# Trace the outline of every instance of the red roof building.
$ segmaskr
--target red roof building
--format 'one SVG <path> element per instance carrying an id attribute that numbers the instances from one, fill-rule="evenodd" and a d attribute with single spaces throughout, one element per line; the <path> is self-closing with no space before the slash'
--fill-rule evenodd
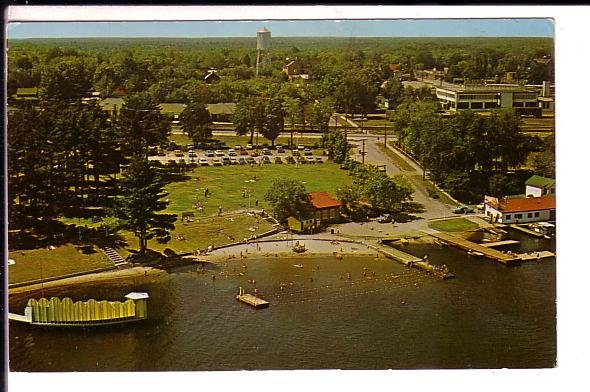
<path id="1" fill-rule="evenodd" d="M 554 221 L 556 212 L 556 198 L 554 194 L 540 197 L 515 197 L 499 199 L 487 196 L 485 199 L 485 214 L 491 219 L 496 222 L 507 223 L 524 223 L 544 221 Z"/>
<path id="2" fill-rule="evenodd" d="M 313 217 L 318 220 L 323 222 L 330 221 L 338 220 L 340 217 L 340 207 L 344 204 L 341 202 L 331 197 L 328 193 L 324 192 L 309 192 L 310 201 L 314 209 L 313 213 Z"/>

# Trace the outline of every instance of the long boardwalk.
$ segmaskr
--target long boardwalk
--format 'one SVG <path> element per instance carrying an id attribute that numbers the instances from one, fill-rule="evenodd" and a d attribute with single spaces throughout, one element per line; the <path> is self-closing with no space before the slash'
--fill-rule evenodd
<path id="1" fill-rule="evenodd" d="M 445 233 L 429 229 L 428 234 L 442 241 L 450 244 L 464 250 L 478 252 L 482 254 L 485 257 L 507 265 L 519 264 L 521 260 L 516 255 L 504 253 L 500 251 L 466 240 L 462 238 Z"/>

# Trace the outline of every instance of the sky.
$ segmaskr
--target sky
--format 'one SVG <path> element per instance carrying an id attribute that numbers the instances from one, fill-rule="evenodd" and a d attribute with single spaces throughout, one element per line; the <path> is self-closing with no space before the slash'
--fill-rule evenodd
<path id="1" fill-rule="evenodd" d="M 380 37 L 503 37 L 554 37 L 554 27 L 552 19 L 462 19 L 364 20 L 300 20 L 290 21 L 266 20 L 244 21 L 200 21 L 102 22 L 10 22 L 7 27 L 7 35 L 8 39 L 25 38 L 95 37 L 253 37 L 259 29 L 266 26 L 274 37 L 299 36 Z"/>

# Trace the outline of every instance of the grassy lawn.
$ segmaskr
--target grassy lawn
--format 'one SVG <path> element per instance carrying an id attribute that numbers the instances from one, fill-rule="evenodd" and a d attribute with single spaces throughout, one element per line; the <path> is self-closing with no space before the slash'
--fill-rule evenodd
<path id="1" fill-rule="evenodd" d="M 259 166 L 239 165 L 212 167 L 200 167 L 187 174 L 190 178 L 184 181 L 171 183 L 166 188 L 170 202 L 167 212 L 179 214 L 186 211 L 194 211 L 196 216 L 206 216 L 216 214 L 220 205 L 223 212 L 249 208 L 249 202 L 251 207 L 255 208 L 258 199 L 258 207 L 268 209 L 268 204 L 264 201 L 264 196 L 274 181 L 279 178 L 290 178 L 304 181 L 308 192 L 323 191 L 335 195 L 337 188 L 352 183 L 347 171 L 339 169 L 339 165 L 329 162 L 320 164 L 293 165 L 285 164 L 280 165 L 270 164 Z M 195 210 L 194 205 L 198 200 L 204 209 L 201 213 Z M 209 195 L 205 199 L 204 194 L 205 187 L 209 189 Z M 254 175 L 256 180 L 252 182 Z"/>
<path id="2" fill-rule="evenodd" d="M 480 228 L 478 227 L 480 226 L 476 223 L 464 218 L 448 218 L 450 219 L 438 220 L 429 222 L 428 225 L 430 228 L 446 232 L 459 232 L 472 230 Z"/>
<path id="3" fill-rule="evenodd" d="M 113 264 L 103 252 L 96 249 L 95 253 L 87 254 L 83 254 L 76 249 L 73 244 L 62 245 L 53 250 L 49 250 L 44 248 L 31 250 L 17 250 L 9 252 L 9 258 L 15 260 L 16 264 L 8 266 L 8 282 L 11 283 L 23 282 L 37 279 L 53 277 L 74 273 L 113 266 Z"/>
<path id="4" fill-rule="evenodd" d="M 165 244 L 160 244 L 153 240 L 148 243 L 150 249 L 162 252 L 168 247 L 177 253 L 182 253 L 191 252 L 196 249 L 204 249 L 211 245 L 215 247 L 236 242 L 255 235 L 259 235 L 272 229 L 272 225 L 259 217 L 251 216 L 244 213 L 240 215 L 216 217 L 218 216 L 200 218 L 196 216 L 194 221 L 189 223 L 177 221 L 175 224 L 176 228 L 172 233 L 172 240 Z M 129 249 L 138 249 L 138 239 L 131 233 L 127 232 L 123 234 L 129 245 Z M 125 254 L 120 251 L 120 254 Z"/>

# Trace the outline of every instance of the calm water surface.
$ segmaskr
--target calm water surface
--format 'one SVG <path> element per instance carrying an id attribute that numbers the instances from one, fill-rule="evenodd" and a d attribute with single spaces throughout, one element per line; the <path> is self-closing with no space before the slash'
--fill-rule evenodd
<path id="1" fill-rule="evenodd" d="M 434 264 L 447 264 L 457 278 L 442 282 L 383 258 L 347 257 L 340 261 L 332 257 L 296 259 L 238 260 L 230 261 L 215 271 L 200 273 L 192 267 L 172 273 L 158 283 L 142 287 L 132 286 L 84 287 L 76 290 L 45 292 L 45 296 L 69 296 L 75 300 L 90 298 L 120 300 L 129 291 L 145 290 L 150 293 L 148 322 L 116 328 L 76 330 L 41 329 L 10 323 L 9 358 L 11 371 L 132 371 L 274 369 L 420 369 L 443 368 L 534 368 L 554 367 L 556 358 L 556 324 L 555 259 L 531 262 L 512 268 L 469 256 L 455 249 L 433 245 L 405 246 L 405 251 L 420 256 L 427 254 Z M 272 303 L 268 309 L 255 310 L 233 299 L 240 285 L 253 291 L 249 279 L 255 279 L 257 290 Z M 554 242 L 514 235 L 522 244 L 509 249 L 520 251 L 555 248 Z M 11 299 L 11 311 L 22 314 L 27 297 Z M 220 276 L 221 271 L 231 276 Z"/>

